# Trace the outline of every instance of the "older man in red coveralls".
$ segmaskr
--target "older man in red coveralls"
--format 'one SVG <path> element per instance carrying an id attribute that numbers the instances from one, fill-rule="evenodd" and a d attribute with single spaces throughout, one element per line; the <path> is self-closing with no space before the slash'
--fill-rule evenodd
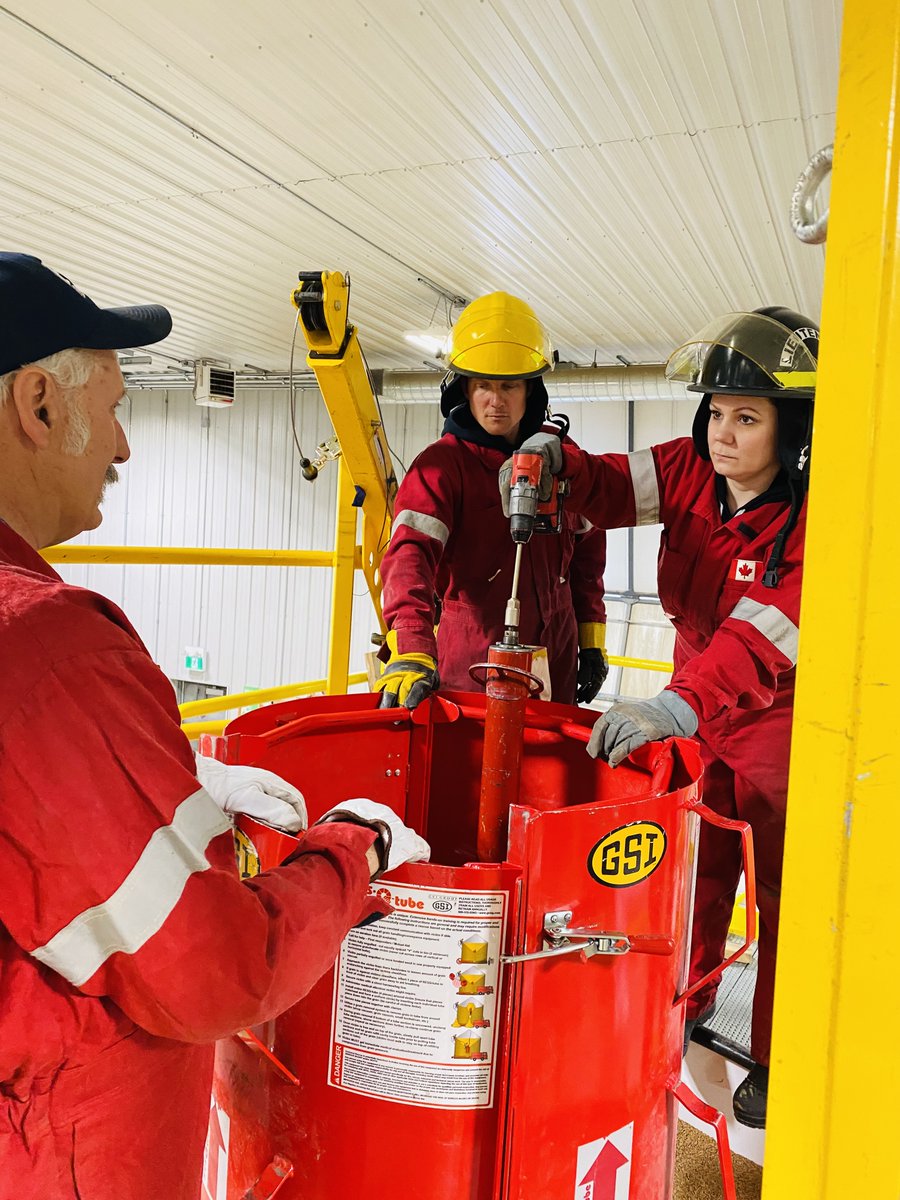
<path id="1" fill-rule="evenodd" d="M 502 639 L 506 601 L 510 596 L 515 549 L 497 491 L 498 472 L 511 450 L 544 425 L 549 400 L 541 375 L 552 367 L 548 338 L 530 306 L 505 292 L 486 295 L 468 305 L 453 328 L 448 363 L 452 370 L 442 386 L 441 409 L 446 419 L 442 437 L 423 451 L 412 464 L 398 492 L 391 543 L 381 565 L 390 660 L 376 686 L 382 693 L 382 706 L 415 705 L 438 684 L 449 689 L 477 690 L 468 667 L 485 659 L 489 645 Z M 565 703 L 588 702 L 596 696 L 607 674 L 603 588 L 606 534 L 567 512 L 560 534 L 534 535 L 523 556 L 519 590 L 521 642 L 547 647 L 553 700 Z"/>
<path id="2" fill-rule="evenodd" d="M 528 448 L 543 454 L 548 470 L 571 480 L 571 507 L 602 527 L 663 523 L 658 578 L 660 600 L 676 629 L 675 669 L 669 686 L 651 700 L 618 702 L 597 722 L 588 750 L 615 765 L 647 740 L 698 734 L 705 764 L 704 801 L 721 814 L 748 821 L 753 831 L 760 933 L 751 1040 L 753 1067 L 734 1095 L 735 1118 L 752 1128 L 765 1126 L 779 908 L 803 562 L 806 504 L 819 334 L 815 321 L 780 305 L 716 319 L 670 357 L 667 373 L 702 395 L 692 435 L 631 454 L 592 456 L 539 433 Z M 721 961 L 741 867 L 737 836 L 705 825 L 700 838 L 690 979 L 696 982 Z M 713 983 L 688 1000 L 688 1030 L 711 1011 L 717 989 Z M 500 482 L 508 489 L 508 471 Z"/>
<path id="3" fill-rule="evenodd" d="M 231 821 L 199 780 L 171 689 L 122 612 L 103 597 L 63 583 L 37 550 L 100 524 L 101 492 L 130 453 L 116 411 L 125 390 L 114 349 L 163 339 L 172 323 L 163 307 L 100 309 L 34 257 L 3 252 L 0 262 L 0 788 L 0 1200 L 198 1200 L 216 1039 L 279 1014 L 302 996 L 331 964 L 347 931 L 377 907 L 368 895 L 370 879 L 382 869 L 427 853 L 427 846 L 383 807 L 350 800 L 323 818 L 284 865 L 243 883 L 236 874 Z"/>

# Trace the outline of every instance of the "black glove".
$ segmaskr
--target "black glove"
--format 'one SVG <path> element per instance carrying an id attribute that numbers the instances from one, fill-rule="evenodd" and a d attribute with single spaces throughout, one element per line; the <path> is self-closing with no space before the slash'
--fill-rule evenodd
<path id="1" fill-rule="evenodd" d="M 594 699 L 601 689 L 608 675 L 609 666 L 603 650 L 598 647 L 579 649 L 577 679 L 576 702 L 580 704 L 588 704 Z"/>

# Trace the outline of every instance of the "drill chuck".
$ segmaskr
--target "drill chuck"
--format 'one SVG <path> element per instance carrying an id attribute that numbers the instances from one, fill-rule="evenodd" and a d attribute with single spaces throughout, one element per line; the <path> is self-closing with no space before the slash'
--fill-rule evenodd
<path id="1" fill-rule="evenodd" d="M 511 490 L 509 504 L 511 537 L 516 544 L 526 544 L 532 535 L 538 503 L 538 489 L 524 477 L 516 480 Z"/>
<path id="2" fill-rule="evenodd" d="M 523 544 L 529 541 L 533 531 L 534 519 L 533 515 L 529 515 L 522 513 L 511 515 L 510 522 L 510 529 L 513 542 L 517 544 Z"/>

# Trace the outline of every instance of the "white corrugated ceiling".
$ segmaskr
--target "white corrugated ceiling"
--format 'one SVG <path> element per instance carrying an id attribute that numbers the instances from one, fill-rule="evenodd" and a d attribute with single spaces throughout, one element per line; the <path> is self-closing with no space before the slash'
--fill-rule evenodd
<path id="1" fill-rule="evenodd" d="M 820 305 L 823 252 L 795 241 L 787 222 L 790 191 L 811 153 L 833 138 L 840 18 L 839 0 L 292 0 L 153 0 L 13 0 L 0 9 L 4 51 L 0 153 L 0 239 L 5 248 L 35 252 L 102 303 L 160 301 L 172 309 L 176 329 L 160 349 L 174 361 L 207 357 L 279 372 L 287 367 L 293 313 L 288 297 L 298 269 L 349 269 L 353 281 L 352 312 L 373 367 L 421 368 L 421 355 L 403 341 L 402 331 L 446 325 L 449 298 L 504 288 L 528 298 L 548 323 L 563 360 L 657 362 L 712 314 L 769 303 L 788 303 L 815 317 Z"/>

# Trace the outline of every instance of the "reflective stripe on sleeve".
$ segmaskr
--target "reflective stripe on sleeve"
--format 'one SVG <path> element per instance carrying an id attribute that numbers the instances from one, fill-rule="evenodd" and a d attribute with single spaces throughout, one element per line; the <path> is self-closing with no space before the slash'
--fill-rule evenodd
<path id="1" fill-rule="evenodd" d="M 755 628 L 782 654 L 795 666 L 797 661 L 799 632 L 798 627 L 776 607 L 762 604 L 749 598 L 743 598 L 737 604 L 730 614 L 730 618 L 747 622 Z"/>
<path id="2" fill-rule="evenodd" d="M 203 788 L 181 801 L 170 825 L 155 830 L 132 870 L 108 900 L 82 912 L 45 944 L 30 953 L 77 988 L 87 980 L 116 952 L 134 953 L 142 947 L 163 925 L 176 906 L 191 875 L 208 869 L 210 864 L 204 853 L 213 839 L 231 828 L 231 823 Z"/>
<path id="3" fill-rule="evenodd" d="M 660 502 L 658 482 L 652 451 L 647 449 L 628 454 L 628 462 L 631 475 L 635 501 L 636 525 L 650 525 L 660 523 Z"/>
<path id="4" fill-rule="evenodd" d="M 449 528 L 446 524 L 436 517 L 411 510 L 404 510 L 395 516 L 393 526 L 394 531 L 399 525 L 404 525 L 423 533 L 445 545 L 449 536 Z"/>

